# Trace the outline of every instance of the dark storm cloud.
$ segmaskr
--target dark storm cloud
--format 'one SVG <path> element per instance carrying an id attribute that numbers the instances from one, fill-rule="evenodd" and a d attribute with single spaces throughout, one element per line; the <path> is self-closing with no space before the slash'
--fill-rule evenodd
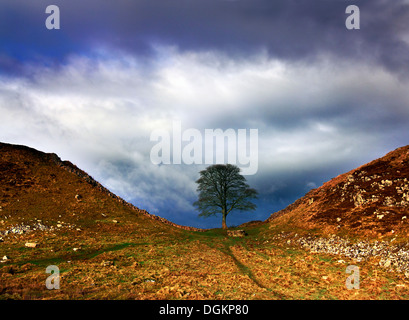
<path id="1" fill-rule="evenodd" d="M 218 226 L 218 220 L 198 220 L 192 205 L 197 195 L 195 181 L 201 166 L 185 165 L 156 166 L 148 159 L 153 143 L 148 138 L 157 127 L 170 129 L 173 120 L 181 120 L 183 129 L 228 129 L 257 128 L 259 132 L 259 173 L 248 177 L 249 184 L 259 191 L 258 209 L 253 218 L 243 215 L 230 222 L 236 224 L 252 219 L 263 219 L 335 176 L 383 155 L 394 148 L 407 144 L 407 131 L 409 118 L 408 70 L 409 19 L 408 1 L 354 0 L 361 10 L 361 30 L 348 31 L 345 26 L 345 8 L 353 2 L 336 0 L 293 1 L 241 0 L 236 1 L 208 0 L 125 0 L 56 0 L 51 3 L 61 8 L 61 30 L 47 30 L 44 25 L 48 0 L 1 0 L 0 6 L 0 137 L 7 142 L 29 145 L 47 152 L 54 152 L 76 164 L 118 195 L 142 208 L 178 223 L 199 226 Z"/>
<path id="2" fill-rule="evenodd" d="M 345 58 L 358 59 L 380 63 L 391 70 L 399 71 L 408 66 L 408 35 L 409 5 L 406 1 L 360 0 L 353 4 L 359 5 L 361 13 L 361 30 L 348 31 L 345 27 L 345 8 L 352 3 L 348 1 L 264 0 L 245 0 L 233 1 L 211 0 L 180 0 L 164 1 L 160 0 L 114 1 L 103 0 L 71 1 L 56 0 L 52 3 L 61 8 L 61 31 L 49 31 L 44 27 L 46 1 L 3 0 L 1 4 L 0 23 L 1 51 L 9 57 L 23 60 L 30 59 L 37 59 L 41 56 L 48 57 L 50 61 L 60 59 L 75 52 L 86 54 L 97 48 L 105 48 L 109 50 L 122 50 L 133 54 L 148 55 L 152 53 L 151 46 L 155 43 L 178 46 L 179 50 L 214 50 L 226 52 L 231 55 L 244 58 L 262 48 L 267 49 L 270 56 L 288 60 L 313 60 L 319 54 L 330 54 Z"/>

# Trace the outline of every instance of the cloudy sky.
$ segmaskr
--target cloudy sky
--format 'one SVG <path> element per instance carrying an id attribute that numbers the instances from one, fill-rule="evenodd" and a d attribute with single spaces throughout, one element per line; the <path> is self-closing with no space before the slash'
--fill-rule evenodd
<path id="1" fill-rule="evenodd" d="M 174 121 L 181 124 L 181 130 L 195 129 L 204 134 L 206 129 L 258 130 L 258 170 L 256 174 L 246 176 L 248 183 L 259 191 L 258 210 L 252 213 L 233 213 L 226 219 L 229 226 L 252 220 L 264 220 L 272 213 L 285 207 L 310 190 L 335 176 L 381 156 L 394 149 L 408 144 L 409 110 L 409 0 L 359 0 L 179 0 L 0 0 L 0 141 L 31 146 L 45 152 L 55 152 L 64 160 L 70 160 L 115 193 L 139 207 L 177 223 L 199 227 L 219 227 L 221 218 L 199 218 L 192 204 L 197 198 L 195 181 L 206 164 L 156 164 L 151 161 L 150 152 L 157 143 L 150 138 L 153 131 L 160 129 L 172 135 Z M 351 3 L 359 7 L 361 29 L 347 30 L 345 23 L 347 18 L 346 9 Z M 46 7 L 56 4 L 60 11 L 60 29 L 46 29 Z"/>

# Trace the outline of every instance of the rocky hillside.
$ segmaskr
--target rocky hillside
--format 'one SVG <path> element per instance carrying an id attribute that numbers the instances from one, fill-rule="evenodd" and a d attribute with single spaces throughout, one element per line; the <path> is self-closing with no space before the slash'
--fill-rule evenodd
<path id="1" fill-rule="evenodd" d="M 309 192 L 303 197 L 284 209 L 271 215 L 267 221 L 274 224 L 283 224 L 309 230 L 313 229 L 322 231 L 326 233 L 343 232 L 352 232 L 359 235 L 370 236 L 409 235 L 409 145 L 397 149 L 380 158 L 351 171 L 341 175 L 325 183 L 320 187 Z"/>
<path id="2" fill-rule="evenodd" d="M 156 223 L 162 228 L 168 226 L 186 229 L 195 229 L 188 227 L 180 226 L 140 209 L 125 201 L 108 190 L 86 173 L 68 161 L 63 161 L 55 154 L 44 153 L 28 147 L 0 143 L 0 231 L 16 233 L 22 233 L 32 229 L 42 230 L 60 228 L 64 229 L 99 228 L 110 224 L 128 221 L 140 222 L 146 220 Z"/>

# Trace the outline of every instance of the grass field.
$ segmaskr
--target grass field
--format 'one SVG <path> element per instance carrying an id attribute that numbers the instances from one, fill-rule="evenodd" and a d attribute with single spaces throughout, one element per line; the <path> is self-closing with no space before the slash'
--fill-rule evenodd
<path id="1" fill-rule="evenodd" d="M 291 240 L 295 233 L 264 224 L 246 229 L 248 236 L 240 238 L 228 237 L 225 230 L 214 229 L 203 232 L 188 231 L 175 228 L 163 227 L 153 221 L 142 226 L 137 220 L 113 225 L 107 221 L 108 228 L 102 232 L 95 229 L 73 230 L 54 232 L 32 232 L 21 235 L 9 235 L 1 245 L 1 253 L 10 259 L 0 265 L 0 299 L 213 299 L 343 299 L 409 299 L 409 282 L 403 274 L 380 268 L 376 259 L 359 262 L 339 256 L 310 253 Z M 60 273 L 60 289 L 48 290 L 45 284 L 47 277 L 46 268 L 50 265 L 58 266 Z M 350 275 L 345 272 L 348 265 L 358 265 L 360 273 L 360 289 L 346 289 L 346 280 Z M 25 242 L 35 242 L 39 245 L 34 248 L 25 247 Z"/>

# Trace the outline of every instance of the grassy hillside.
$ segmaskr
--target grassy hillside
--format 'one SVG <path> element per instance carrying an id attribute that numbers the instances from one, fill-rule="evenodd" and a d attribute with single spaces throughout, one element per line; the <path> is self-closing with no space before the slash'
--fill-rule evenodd
<path id="1" fill-rule="evenodd" d="M 223 229 L 199 230 L 180 227 L 128 204 L 105 189 L 85 173 L 68 162 L 63 162 L 54 155 L 46 154 L 24 147 L 1 144 L 0 149 L 0 299 L 247 299 L 409 299 L 409 278 L 407 247 L 403 240 L 374 241 L 348 235 L 348 241 L 325 234 L 319 229 L 304 229 L 293 225 L 277 223 L 278 220 L 246 224 L 240 227 L 246 231 L 246 237 L 229 237 Z M 46 289 L 46 268 L 51 265 L 58 266 L 61 275 L 60 290 Z M 348 275 L 345 268 L 349 265 L 357 265 L 360 270 L 360 289 L 348 290 L 345 285 Z"/>

